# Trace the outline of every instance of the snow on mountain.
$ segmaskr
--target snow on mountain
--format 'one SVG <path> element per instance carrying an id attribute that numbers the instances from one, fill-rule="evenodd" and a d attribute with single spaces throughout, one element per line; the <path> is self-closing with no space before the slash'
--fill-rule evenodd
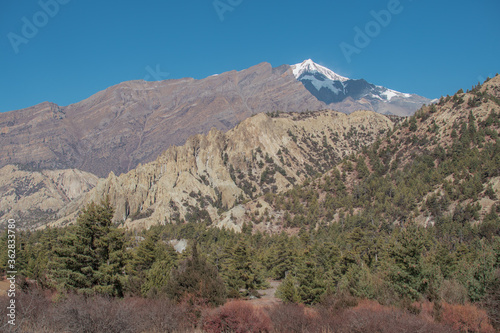
<path id="1" fill-rule="evenodd" d="M 327 68 L 317 64 L 310 59 L 308 59 L 300 63 L 291 66 L 294 75 L 297 80 L 302 82 L 306 89 L 319 100 L 327 104 L 334 104 L 337 108 L 342 109 L 344 105 L 339 105 L 345 101 L 348 106 L 345 112 L 352 112 L 351 108 L 356 107 L 355 105 L 359 105 L 365 108 L 371 105 L 371 109 L 381 113 L 407 115 L 412 114 L 423 104 L 429 103 L 429 99 L 417 95 L 399 92 L 385 87 L 372 84 L 362 79 L 352 79 L 342 76 Z M 352 104 L 349 100 L 356 102 Z"/>
<path id="2" fill-rule="evenodd" d="M 387 101 L 389 101 L 394 97 L 410 98 L 411 96 L 411 94 L 403 93 L 393 90 L 380 86 L 376 86 L 379 88 L 383 90 L 383 92 L 379 94 L 386 97 Z"/>
<path id="3" fill-rule="evenodd" d="M 328 79 L 334 81 L 341 81 L 341 82 L 349 80 L 349 78 L 344 77 L 337 74 L 331 70 L 315 63 L 310 59 L 308 59 L 299 64 L 293 65 L 292 64 L 293 74 L 299 81 L 304 73 L 310 74 L 315 73 L 319 73 L 323 75 Z"/>
<path id="4" fill-rule="evenodd" d="M 321 80 L 312 75 L 303 75 L 300 80 L 300 81 L 305 80 L 309 80 L 314 87 L 319 91 L 323 87 L 328 89 L 337 94 L 344 90 L 342 88 L 342 90 L 336 87 L 333 80 Z"/>

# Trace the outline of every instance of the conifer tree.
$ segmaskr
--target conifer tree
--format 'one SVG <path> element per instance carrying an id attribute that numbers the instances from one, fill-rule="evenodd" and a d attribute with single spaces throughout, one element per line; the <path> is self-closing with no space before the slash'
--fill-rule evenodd
<path id="1" fill-rule="evenodd" d="M 324 269 L 317 264 L 309 254 L 306 254 L 303 260 L 296 270 L 296 279 L 298 283 L 297 291 L 301 302 L 305 304 L 313 304 L 318 303 L 326 291 L 326 281 L 324 281 Z"/>
<path id="2" fill-rule="evenodd" d="M 428 281 L 425 276 L 423 258 L 423 254 L 426 245 L 426 241 L 423 234 L 423 230 L 419 227 L 412 225 L 405 230 L 402 230 L 392 245 L 391 251 L 391 255 L 394 260 L 394 265 L 391 270 L 390 275 L 396 292 L 404 298 L 408 298 L 412 300 L 417 300 L 428 287 Z"/>
<path id="3" fill-rule="evenodd" d="M 300 298 L 298 292 L 295 279 L 293 278 L 292 274 L 287 274 L 286 278 L 283 281 L 278 288 L 276 292 L 276 297 L 280 298 L 283 302 L 288 303 L 296 303 L 300 302 Z"/>
<path id="4" fill-rule="evenodd" d="M 141 241 L 135 250 L 133 257 L 130 263 L 130 265 L 134 271 L 138 272 L 142 272 L 150 269 L 156 259 L 156 251 L 157 245 L 159 238 L 159 234 L 154 229 L 146 235 L 145 239 Z"/>
<path id="5" fill-rule="evenodd" d="M 165 244 L 159 243 L 156 250 L 156 259 L 149 270 L 146 272 L 145 281 L 141 288 L 142 295 L 151 296 L 164 292 L 167 285 L 170 279 L 172 269 L 177 265 L 177 254 L 173 247 Z"/>
<path id="6" fill-rule="evenodd" d="M 290 241 L 285 233 L 281 233 L 279 237 L 278 241 L 275 245 L 271 260 L 271 267 L 269 267 L 271 270 L 271 274 L 272 278 L 282 280 L 286 275 L 293 267 L 293 262 L 294 256 L 292 251 L 290 247 Z"/>
<path id="7" fill-rule="evenodd" d="M 198 254 L 196 241 L 191 248 L 191 256 L 180 264 L 178 268 L 172 271 L 171 276 L 165 288 L 168 297 L 177 301 L 187 298 L 196 303 L 207 303 L 213 305 L 219 305 L 223 304 L 226 298 L 226 289 L 223 281 L 220 277 L 215 266 L 211 265 L 207 260 Z"/>
<path id="8" fill-rule="evenodd" d="M 84 294 L 90 294 L 99 293 L 118 296 L 122 296 L 123 272 L 126 257 L 123 232 L 112 225 L 113 210 L 107 198 L 99 204 L 91 203 L 84 209 L 78 218 L 76 225 L 67 231 L 61 238 L 58 245 L 54 249 L 53 259 L 49 263 L 49 278 L 56 287 L 61 290 L 74 291 Z"/>
<path id="9" fill-rule="evenodd" d="M 228 259 L 223 267 L 223 275 L 230 290 L 237 291 L 243 289 L 247 292 L 257 289 L 265 284 L 264 278 L 260 268 L 255 259 L 255 254 L 252 250 L 247 240 L 240 240 L 235 246 L 232 251 L 232 256 Z"/>

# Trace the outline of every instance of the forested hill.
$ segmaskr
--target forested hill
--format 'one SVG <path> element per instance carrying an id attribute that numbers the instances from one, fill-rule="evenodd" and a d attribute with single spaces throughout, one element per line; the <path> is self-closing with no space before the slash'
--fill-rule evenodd
<path id="1" fill-rule="evenodd" d="M 385 135 L 379 138 L 373 145 L 366 147 L 358 154 L 352 154 L 330 171 L 316 178 L 307 181 L 282 195 L 267 194 L 258 204 L 263 207 L 245 215 L 245 222 L 277 224 L 286 228 L 316 227 L 329 224 L 335 221 L 343 225 L 347 219 L 354 220 L 362 227 L 368 224 L 377 228 L 388 228 L 395 224 L 404 225 L 408 222 L 415 222 L 420 225 L 441 225 L 454 222 L 469 225 L 481 222 L 480 229 L 487 235 L 491 234 L 489 219 L 498 207 L 498 194 L 500 187 L 500 150 L 498 137 L 500 124 L 500 76 L 496 77 L 464 93 L 461 89 L 453 96 L 444 97 L 436 104 L 425 106 Z"/>

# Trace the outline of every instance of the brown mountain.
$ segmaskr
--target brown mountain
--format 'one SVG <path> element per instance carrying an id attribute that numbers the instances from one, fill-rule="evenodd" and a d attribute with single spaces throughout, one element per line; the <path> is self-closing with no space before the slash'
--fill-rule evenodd
<path id="1" fill-rule="evenodd" d="M 190 135 L 206 133 L 213 127 L 225 132 L 241 121 L 258 112 L 318 110 L 325 107 L 324 103 L 320 102 L 305 89 L 302 83 L 296 80 L 289 65 L 273 68 L 266 62 L 242 71 L 232 71 L 200 80 L 190 78 L 157 82 L 129 81 L 113 86 L 78 103 L 63 107 L 47 102 L 28 108 L 0 114 L 0 167 L 10 164 L 21 164 L 24 168 L 41 169 L 57 169 L 75 168 L 106 177 L 111 170 L 117 174 L 129 171 L 140 163 L 151 161 L 170 146 L 183 144 Z"/>

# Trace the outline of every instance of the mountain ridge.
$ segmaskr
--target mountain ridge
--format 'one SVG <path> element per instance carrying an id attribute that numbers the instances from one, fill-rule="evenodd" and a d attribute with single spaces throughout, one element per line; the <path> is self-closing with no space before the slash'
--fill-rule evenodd
<path id="1" fill-rule="evenodd" d="M 273 68 L 266 62 L 238 72 L 233 71 L 199 80 L 192 78 L 150 82 L 142 81 L 126 81 L 103 90 L 80 102 L 63 107 L 53 103 L 45 102 L 29 108 L 0 114 L 0 167 L 9 164 L 20 164 L 39 169 L 50 168 L 54 169 L 76 168 L 96 174 L 102 177 L 112 171 L 118 174 L 128 171 L 138 164 L 154 160 L 160 153 L 171 145 L 183 144 L 190 135 L 208 132 L 212 126 L 226 131 L 252 114 L 260 112 L 293 111 L 324 108 L 324 104 L 316 100 L 293 76 L 291 70 L 285 66 Z"/>
<path id="2" fill-rule="evenodd" d="M 300 63 L 291 66 L 297 80 L 301 81 L 308 90 L 319 100 L 337 110 L 348 113 L 358 109 L 372 110 L 380 113 L 407 116 L 411 115 L 424 104 L 429 104 L 432 100 L 413 94 L 403 93 L 381 86 L 370 83 L 363 79 L 352 79 L 342 76 L 323 66 L 314 63 L 310 58 Z"/>

